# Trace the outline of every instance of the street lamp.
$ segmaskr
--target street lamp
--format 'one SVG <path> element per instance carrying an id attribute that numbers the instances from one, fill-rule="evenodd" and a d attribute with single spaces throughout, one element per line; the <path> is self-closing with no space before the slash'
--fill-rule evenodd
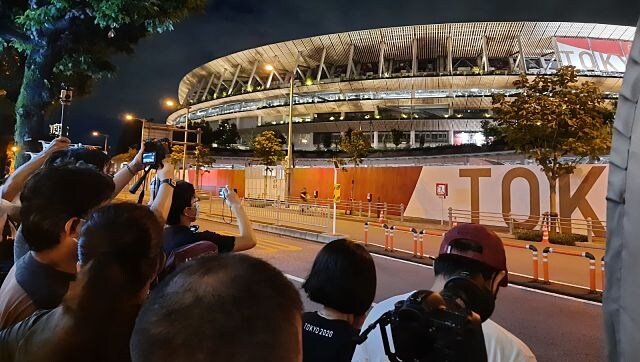
<path id="1" fill-rule="evenodd" d="M 294 69 L 290 77 L 289 92 L 289 109 L 288 126 L 287 149 L 286 163 L 285 176 L 285 188 L 287 193 L 286 197 L 289 197 L 290 193 L 291 176 L 292 160 L 292 120 L 294 88 L 294 82 L 295 74 L 296 70 Z M 274 66 L 268 63 L 264 68 L 268 71 L 274 71 Z"/>
<path id="2" fill-rule="evenodd" d="M 177 106 L 179 107 L 182 106 L 186 110 L 185 114 L 184 135 L 182 167 L 183 170 L 182 175 L 183 182 L 186 178 L 186 161 L 187 153 L 188 131 L 188 125 L 190 109 L 190 105 L 189 101 L 185 98 L 185 104 L 181 105 L 177 102 L 171 99 L 167 99 L 164 103 L 168 108 L 173 108 Z"/>
<path id="3" fill-rule="evenodd" d="M 105 153 L 108 153 L 108 141 L 109 135 L 98 131 L 92 131 L 92 136 L 96 137 L 103 136 L 105 137 L 104 150 Z"/>
<path id="4" fill-rule="evenodd" d="M 145 125 L 147 121 L 145 118 L 138 118 L 133 115 L 129 113 L 126 113 L 124 117 L 126 121 L 130 121 L 135 120 L 141 121 L 141 131 L 140 144 L 143 144 L 144 142 L 144 131 Z"/>

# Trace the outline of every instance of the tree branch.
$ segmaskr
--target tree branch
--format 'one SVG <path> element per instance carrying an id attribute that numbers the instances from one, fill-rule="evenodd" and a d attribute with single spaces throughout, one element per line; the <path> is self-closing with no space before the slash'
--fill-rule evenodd
<path id="1" fill-rule="evenodd" d="M 17 30 L 11 27 L 5 26 L 0 26 L 0 39 L 6 42 L 14 41 L 18 41 L 26 43 L 31 43 L 30 38 L 29 38 Z"/>

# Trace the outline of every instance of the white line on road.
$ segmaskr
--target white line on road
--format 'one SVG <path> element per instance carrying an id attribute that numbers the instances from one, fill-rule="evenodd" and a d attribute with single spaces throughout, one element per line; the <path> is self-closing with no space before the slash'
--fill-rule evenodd
<path id="1" fill-rule="evenodd" d="M 564 299 L 569 300 L 600 306 L 603 304 L 597 302 L 585 300 L 564 295 L 522 286 L 509 283 L 509 286 L 533 292 L 556 297 Z M 434 268 L 431 266 L 391 257 L 372 253 L 372 255 L 381 258 L 412 265 L 430 269 Z M 573 286 L 580 287 L 580 286 L 564 283 L 553 281 L 551 281 L 555 283 L 568 285 Z M 516 275 L 529 277 L 530 276 L 514 273 L 510 273 Z"/>
<path id="2" fill-rule="evenodd" d="M 300 283 L 304 283 L 305 281 L 305 279 L 299 277 L 284 273 L 285 276 L 289 279 Z"/>

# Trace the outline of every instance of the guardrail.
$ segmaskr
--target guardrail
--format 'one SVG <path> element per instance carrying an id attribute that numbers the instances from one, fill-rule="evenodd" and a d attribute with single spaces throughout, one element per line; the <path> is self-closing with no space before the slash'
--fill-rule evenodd
<path id="1" fill-rule="evenodd" d="M 546 223 L 551 231 L 555 228 L 556 232 L 561 234 L 570 231 L 576 233 L 575 231 L 580 231 L 587 236 L 589 242 L 592 242 L 594 236 L 599 236 L 603 237 L 606 233 L 606 221 L 599 221 L 596 223 L 590 218 L 573 218 L 553 217 L 545 213 L 541 215 L 531 215 L 508 213 L 499 213 L 456 209 L 449 207 L 448 212 L 449 226 L 452 227 L 454 221 L 460 222 L 475 223 L 494 225 L 506 225 L 509 229 L 509 231 L 512 235 L 517 229 L 542 230 L 542 226 Z"/>
<path id="2" fill-rule="evenodd" d="M 524 248 L 532 252 L 532 278 L 534 282 L 538 282 L 539 280 L 538 249 L 534 245 L 528 244 L 523 245 L 518 243 L 504 242 L 503 240 L 503 244 L 505 247 Z"/>
<path id="3" fill-rule="evenodd" d="M 276 225 L 300 226 L 327 229 L 331 228 L 331 220 L 332 212 L 328 206 L 314 205 L 300 203 L 255 199 L 245 199 L 240 200 L 247 215 L 251 221 L 258 222 L 264 222 Z M 201 204 L 208 203 L 204 209 L 208 209 L 209 214 L 223 217 L 230 216 L 230 211 L 223 199 L 219 198 L 217 193 L 210 192 L 206 193 L 200 192 Z"/>

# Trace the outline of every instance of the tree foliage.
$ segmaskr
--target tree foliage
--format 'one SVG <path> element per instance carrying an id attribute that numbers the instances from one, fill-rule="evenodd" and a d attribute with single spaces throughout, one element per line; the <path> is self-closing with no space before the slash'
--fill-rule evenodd
<path id="1" fill-rule="evenodd" d="M 112 162 L 113 162 L 117 164 L 121 164 L 125 162 L 130 162 L 137 155 L 138 151 L 137 149 L 130 147 L 127 152 L 119 154 L 111 158 Z"/>
<path id="2" fill-rule="evenodd" d="M 322 144 L 325 149 L 326 150 L 330 150 L 333 144 L 333 140 L 332 135 L 331 133 L 324 133 L 322 136 Z"/>
<path id="3" fill-rule="evenodd" d="M 396 147 L 396 148 L 400 145 L 402 141 L 403 133 L 401 130 L 395 128 L 391 130 L 392 142 Z"/>
<path id="4" fill-rule="evenodd" d="M 17 0 L 0 2 L 0 51 L 19 52 L 22 56 L 20 65 L 14 69 L 14 74 L 22 74 L 20 91 L 15 103 L 17 123 L 15 138 L 20 145 L 30 138 L 35 140 L 45 135 L 44 112 L 52 105 L 63 83 L 74 88 L 76 94 L 88 93 L 96 79 L 112 73 L 115 69 L 109 59 L 116 53 L 133 53 L 133 45 L 145 36 L 173 29 L 173 25 L 191 13 L 204 7 L 206 0 L 158 0 L 153 2 L 120 0 L 64 0 L 36 1 Z"/>
<path id="5" fill-rule="evenodd" d="M 209 147 L 202 145 L 197 145 L 194 154 L 194 164 L 196 168 L 200 168 L 215 163 L 215 159 L 213 156 Z"/>
<path id="6" fill-rule="evenodd" d="M 224 148 L 229 148 L 231 145 L 236 144 L 240 137 L 236 124 L 225 120 L 225 121 L 220 122 L 217 129 L 213 131 L 212 139 L 215 144 L 219 147 Z"/>
<path id="7" fill-rule="evenodd" d="M 171 149 L 170 160 L 170 161 L 176 170 L 179 166 L 181 167 L 183 159 L 184 151 L 184 150 L 183 146 L 179 145 L 173 145 Z"/>
<path id="8" fill-rule="evenodd" d="M 361 165 L 362 159 L 366 157 L 371 149 L 371 145 L 369 141 L 362 131 L 349 129 L 341 139 L 340 145 L 340 149 L 350 155 L 349 161 L 351 162 L 356 166 Z"/>
<path id="9" fill-rule="evenodd" d="M 254 139 L 253 146 L 254 155 L 264 166 L 276 166 L 279 162 L 283 160 L 285 154 L 282 148 L 281 142 L 277 137 L 274 131 L 269 130 L 263 132 Z"/>
<path id="10" fill-rule="evenodd" d="M 601 155 L 608 154 L 611 143 L 611 135 L 612 111 L 599 88 L 593 82 L 579 82 L 575 67 L 561 67 L 554 75 L 540 75 L 530 79 L 523 74 L 513 85 L 521 91 L 513 100 L 509 100 L 503 95 L 496 95 L 493 99 L 495 119 L 494 121 L 495 131 L 502 134 L 506 143 L 517 151 L 535 160 L 540 166 L 550 183 L 551 191 L 551 211 L 555 213 L 555 192 L 556 180 L 562 175 L 572 173 L 578 163 L 586 159 L 597 159 Z"/>

